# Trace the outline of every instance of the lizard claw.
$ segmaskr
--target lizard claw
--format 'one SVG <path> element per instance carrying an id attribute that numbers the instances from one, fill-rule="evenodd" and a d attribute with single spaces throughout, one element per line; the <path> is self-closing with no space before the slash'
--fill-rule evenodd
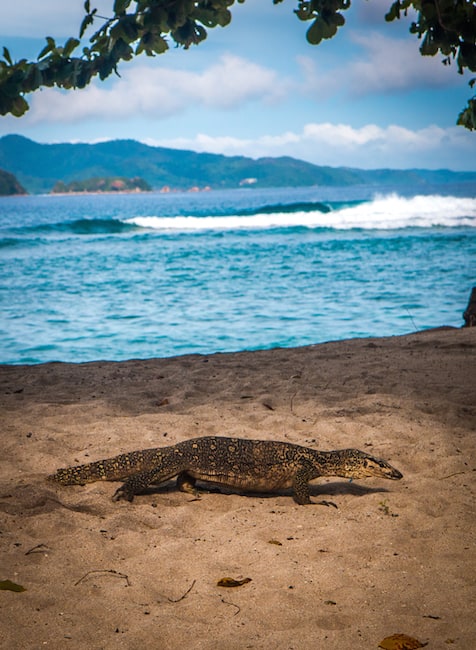
<path id="1" fill-rule="evenodd" d="M 337 509 L 338 509 L 338 506 L 333 502 L 325 500 L 323 500 L 315 503 L 318 505 L 323 505 L 328 507 L 332 507 L 331 506 Z"/>
<path id="2" fill-rule="evenodd" d="M 117 489 L 112 498 L 112 502 L 116 502 L 122 499 L 132 502 L 134 497 L 134 493 L 130 493 L 121 486 L 121 487 Z"/>

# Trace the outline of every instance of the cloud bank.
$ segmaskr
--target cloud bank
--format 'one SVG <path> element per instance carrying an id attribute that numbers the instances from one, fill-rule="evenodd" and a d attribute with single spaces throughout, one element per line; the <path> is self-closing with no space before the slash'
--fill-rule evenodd
<path id="1" fill-rule="evenodd" d="M 214 64 L 199 72 L 141 65 L 124 66 L 121 79 L 112 81 L 111 87 L 95 83 L 84 89 L 65 93 L 51 88 L 31 96 L 31 114 L 26 117 L 31 123 L 49 122 L 72 123 L 79 120 L 120 119 L 138 115 L 155 119 L 163 119 L 198 106 L 225 111 L 233 110 L 250 101 L 263 101 L 273 103 L 283 97 L 286 91 L 286 84 L 278 83 L 278 76 L 276 72 L 235 55 L 225 54 Z"/>
<path id="2" fill-rule="evenodd" d="M 246 104 L 253 102 L 270 105 L 283 104 L 299 97 L 322 106 L 327 99 L 343 95 L 354 99 L 372 95 L 380 95 L 405 92 L 417 89 L 450 87 L 458 81 L 454 72 L 441 64 L 437 58 L 421 57 L 417 50 L 417 43 L 387 38 L 375 32 L 354 34 L 353 39 L 358 55 L 350 56 L 346 66 L 341 62 L 333 67 L 320 68 L 316 58 L 308 56 L 297 57 L 297 75 L 293 78 L 281 74 L 275 69 L 264 66 L 237 55 L 223 54 L 217 61 L 200 71 L 195 71 L 165 67 L 157 63 L 147 65 L 141 60 L 121 67 L 121 78 L 112 78 L 107 83 L 94 82 L 86 89 L 65 93 L 55 89 L 46 89 L 31 96 L 31 110 L 26 120 L 29 124 L 52 123 L 72 123 L 85 120 L 119 120 L 134 116 L 160 120 L 200 107 L 220 111 L 236 111 Z"/>
<path id="3" fill-rule="evenodd" d="M 319 66 L 317 57 L 301 56 L 298 60 L 304 81 L 302 90 L 317 99 L 327 96 L 339 94 L 354 98 L 376 95 L 398 94 L 414 90 L 450 87 L 461 83 L 461 79 L 456 73 L 454 66 L 443 66 L 440 57 L 422 57 L 418 50 L 420 42 L 387 37 L 374 31 L 353 33 L 351 39 L 357 49 L 356 54 L 348 57 L 347 65 L 340 64 L 331 68 Z"/>
<path id="4" fill-rule="evenodd" d="M 475 144 L 467 138 L 467 134 L 457 127 L 444 128 L 434 125 L 415 130 L 396 125 L 385 127 L 369 124 L 359 128 L 346 124 L 324 123 L 307 123 L 301 131 L 287 131 L 281 134 L 244 139 L 229 136 L 215 137 L 200 133 L 194 138 L 181 138 L 154 140 L 148 139 L 147 144 L 231 155 L 244 155 L 254 157 L 288 155 L 322 165 L 374 168 L 384 167 L 397 168 L 419 167 L 432 169 L 446 167 L 454 169 L 468 169 L 465 163 Z M 408 164 L 409 158 L 413 164 Z"/>

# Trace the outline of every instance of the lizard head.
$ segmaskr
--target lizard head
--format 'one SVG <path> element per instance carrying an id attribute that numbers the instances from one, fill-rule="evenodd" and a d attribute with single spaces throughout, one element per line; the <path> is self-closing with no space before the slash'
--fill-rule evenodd
<path id="1" fill-rule="evenodd" d="M 338 475 L 347 478 L 355 478 L 376 477 L 397 480 L 402 478 L 402 473 L 385 461 L 374 457 L 359 450 L 355 449 L 346 449 L 338 452 L 340 459 Z"/>

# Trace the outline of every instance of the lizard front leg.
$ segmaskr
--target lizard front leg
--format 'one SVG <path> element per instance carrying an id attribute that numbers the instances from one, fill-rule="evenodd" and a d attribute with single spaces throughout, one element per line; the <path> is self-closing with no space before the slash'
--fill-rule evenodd
<path id="1" fill-rule="evenodd" d="M 337 508 L 338 506 L 333 502 L 324 500 L 317 502 L 310 501 L 310 490 L 309 481 L 313 478 L 315 478 L 315 473 L 305 466 L 303 466 L 297 470 L 293 480 L 293 497 L 295 502 L 301 505 L 314 504 Z"/>
<path id="2" fill-rule="evenodd" d="M 298 469 L 295 474 L 293 480 L 293 498 L 295 502 L 301 505 L 311 504 L 309 482 L 310 473 L 308 468 L 304 466 Z"/>

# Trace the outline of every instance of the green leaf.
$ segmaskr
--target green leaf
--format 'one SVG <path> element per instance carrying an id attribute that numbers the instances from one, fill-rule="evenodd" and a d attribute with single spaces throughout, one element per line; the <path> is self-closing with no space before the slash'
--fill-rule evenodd
<path id="1" fill-rule="evenodd" d="M 114 44 L 111 50 L 110 54 L 111 58 L 117 62 L 121 60 L 131 60 L 133 53 L 131 46 L 122 39 L 118 39 Z"/>
<path id="2" fill-rule="evenodd" d="M 29 68 L 25 76 L 23 84 L 23 91 L 26 93 L 34 91 L 38 89 L 43 83 L 43 76 L 40 63 L 36 65 L 32 64 Z"/>
<path id="3" fill-rule="evenodd" d="M 328 39 L 332 38 L 337 32 L 337 25 L 332 22 L 332 19 L 328 20 L 322 20 L 322 30 L 323 38 Z"/>
<path id="4" fill-rule="evenodd" d="M 336 13 L 332 18 L 332 22 L 338 27 L 340 27 L 344 25 L 345 23 L 345 19 L 343 15 L 339 13 Z"/>
<path id="5" fill-rule="evenodd" d="M 50 52 L 50 48 L 49 45 L 46 45 L 41 51 L 38 56 L 37 59 L 39 60 L 43 58 Z"/>
<path id="6" fill-rule="evenodd" d="M 323 22 L 320 18 L 317 18 L 310 27 L 307 31 L 306 36 L 309 43 L 313 45 L 317 45 L 321 42 L 324 37 Z"/>
<path id="7" fill-rule="evenodd" d="M 459 117 L 458 115 L 457 125 L 462 126 L 469 130 L 474 131 L 476 130 L 476 99 L 468 99 L 468 106 L 464 110 L 460 112 Z"/>
<path id="8" fill-rule="evenodd" d="M 113 38 L 117 40 L 121 39 L 127 43 L 131 43 L 137 40 L 139 35 L 139 29 L 134 16 L 124 16 L 123 18 L 119 19 L 116 25 L 112 28 L 110 33 Z"/>
<path id="9" fill-rule="evenodd" d="M 15 592 L 22 592 L 26 591 L 26 588 L 9 580 L 2 580 L 4 581 L 0 581 L 0 590 L 7 590 Z"/>
<path id="10" fill-rule="evenodd" d="M 149 56 L 153 56 L 155 54 L 162 54 L 168 49 L 168 45 L 165 39 L 161 36 L 152 32 L 147 32 L 143 34 L 143 35 L 136 49 L 136 54 L 139 54 L 145 51 Z"/>
<path id="11" fill-rule="evenodd" d="M 311 2 L 300 2 L 298 9 L 294 10 L 296 14 L 301 21 L 306 21 L 310 19 L 312 15 L 313 11 L 312 7 Z"/>
<path id="12" fill-rule="evenodd" d="M 476 72 L 476 45 L 469 43 L 461 43 L 458 59 L 458 63 L 460 67 L 464 66 L 468 68 L 473 72 Z"/>
<path id="13" fill-rule="evenodd" d="M 194 18 L 209 28 L 213 28 L 217 25 L 217 21 L 215 13 L 211 10 L 206 8 L 197 8 L 194 12 Z"/>
<path id="14" fill-rule="evenodd" d="M 6 47 L 3 47 L 3 57 L 11 67 L 13 64 L 9 51 Z"/>
<path id="15" fill-rule="evenodd" d="M 398 0 L 392 4 L 388 12 L 385 16 L 385 21 L 390 22 L 396 19 L 400 19 L 400 3 Z"/>
<path id="16" fill-rule="evenodd" d="M 120 15 L 124 14 L 126 9 L 127 9 L 130 4 L 131 0 L 115 0 L 113 10 L 114 8 L 115 15 Z"/>
<path id="17" fill-rule="evenodd" d="M 80 44 L 80 40 L 73 38 L 69 38 L 64 47 L 63 52 L 63 56 L 67 58 L 69 58 L 74 49 Z"/>
<path id="18" fill-rule="evenodd" d="M 428 32 L 425 37 L 421 46 L 420 49 L 421 54 L 427 56 L 434 56 L 438 51 L 438 45 L 434 42 L 430 33 Z"/>
<path id="19" fill-rule="evenodd" d="M 231 21 L 232 16 L 231 12 L 227 9 L 223 8 L 216 13 L 216 22 L 219 26 L 224 27 L 228 25 Z"/>
<path id="20" fill-rule="evenodd" d="M 98 9 L 94 9 L 93 11 L 85 16 L 81 24 L 79 35 L 81 39 L 82 37 L 89 26 L 93 24 L 94 20 L 94 17 Z"/>
<path id="21" fill-rule="evenodd" d="M 135 21 L 136 20 L 132 20 L 124 23 L 124 33 L 126 37 L 124 40 L 131 43 L 137 40 L 139 36 L 139 27 Z"/>

